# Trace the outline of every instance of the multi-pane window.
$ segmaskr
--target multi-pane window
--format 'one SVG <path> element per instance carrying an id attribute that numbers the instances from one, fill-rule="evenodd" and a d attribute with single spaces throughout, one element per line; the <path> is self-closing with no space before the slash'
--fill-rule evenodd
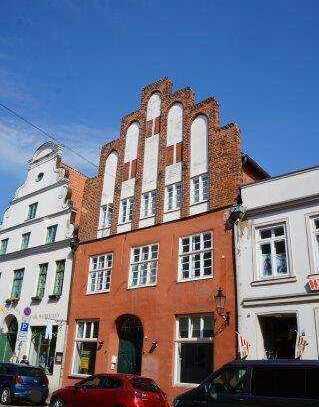
<path id="1" fill-rule="evenodd" d="M 212 342 L 213 334 L 213 318 L 211 314 L 205 314 L 201 315 L 189 315 L 177 317 L 176 326 L 176 355 L 175 378 L 176 383 L 195 384 L 199 383 L 204 379 L 213 371 L 213 346 Z"/>
<path id="2" fill-rule="evenodd" d="M 273 278 L 285 276 L 288 274 L 287 242 L 285 224 L 262 228 L 256 230 L 257 256 L 260 278 Z"/>
<path id="3" fill-rule="evenodd" d="M 191 203 L 194 204 L 206 201 L 209 199 L 209 179 L 208 174 L 203 174 L 192 178 L 191 185 Z"/>
<path id="4" fill-rule="evenodd" d="M 38 205 L 37 201 L 36 203 L 32 203 L 34 204 L 29 205 L 28 212 L 27 220 L 34 219 L 36 216 L 37 209 Z"/>
<path id="5" fill-rule="evenodd" d="M 204 232 L 193 235 L 184 237 L 180 239 L 179 248 L 179 281 L 191 280 L 203 278 L 212 276 L 213 271 L 212 268 L 212 234 L 209 232 Z"/>
<path id="6" fill-rule="evenodd" d="M 108 205 L 103 205 L 101 208 L 101 227 L 103 228 L 110 227 L 112 222 L 113 212 L 113 204 L 106 204 Z"/>
<path id="7" fill-rule="evenodd" d="M 166 211 L 175 210 L 180 208 L 181 207 L 182 199 L 182 184 L 180 183 L 177 183 L 169 185 L 166 188 L 166 193 L 165 206 Z"/>
<path id="8" fill-rule="evenodd" d="M 155 191 L 150 191 L 142 194 L 142 206 L 141 217 L 144 218 L 152 216 L 154 216 L 156 211 L 156 191 L 154 190 Z"/>
<path id="9" fill-rule="evenodd" d="M 83 375 L 85 376 L 94 374 L 99 330 L 99 321 L 78 321 L 77 323 L 75 339 L 75 345 L 73 361 L 73 366 L 72 373 L 76 375 Z"/>
<path id="10" fill-rule="evenodd" d="M 158 243 L 134 248 L 133 247 L 131 254 L 130 277 L 129 287 L 139 287 L 156 284 L 157 279 L 158 257 Z"/>
<path id="11" fill-rule="evenodd" d="M 20 298 L 24 274 L 24 269 L 19 269 L 14 271 L 14 276 L 11 294 L 11 298 L 17 299 Z"/>
<path id="12" fill-rule="evenodd" d="M 54 284 L 53 295 L 57 296 L 61 296 L 62 294 L 63 285 L 65 266 L 65 260 L 60 260 L 56 262 L 56 271 L 55 280 Z"/>
<path id="13" fill-rule="evenodd" d="M 3 255 L 7 253 L 7 249 L 9 240 L 8 238 L 1 240 L 0 247 L 0 255 Z"/>
<path id="14" fill-rule="evenodd" d="M 52 225 L 48 227 L 47 228 L 47 232 L 46 243 L 51 243 L 55 242 L 57 230 L 58 225 Z"/>
<path id="15" fill-rule="evenodd" d="M 125 223 L 131 222 L 132 218 L 133 209 L 134 199 L 133 197 L 129 197 L 131 198 L 126 198 L 121 200 L 120 222 L 120 223 L 124 224 Z"/>
<path id="16" fill-rule="evenodd" d="M 22 234 L 21 245 L 21 250 L 28 248 L 29 244 L 30 238 L 31 233 L 30 232 Z"/>
<path id="17" fill-rule="evenodd" d="M 88 284 L 88 293 L 96 293 L 108 291 L 110 290 L 110 286 L 111 274 L 113 262 L 113 253 L 91 257 L 90 262 L 90 266 Z"/>
<path id="18" fill-rule="evenodd" d="M 36 297 L 41 298 L 43 298 L 45 290 L 46 282 L 48 267 L 48 263 L 44 263 L 39 265 L 39 273 L 37 289 L 36 293 Z"/>

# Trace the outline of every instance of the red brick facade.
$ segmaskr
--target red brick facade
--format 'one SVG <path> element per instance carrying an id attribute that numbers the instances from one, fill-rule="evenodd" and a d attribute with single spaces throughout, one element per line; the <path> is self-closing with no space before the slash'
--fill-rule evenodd
<path id="1" fill-rule="evenodd" d="M 99 337 L 101 347 L 97 352 L 95 372 L 111 371 L 113 357 L 117 356 L 119 341 L 116 325 L 118 317 L 129 314 L 138 317 L 142 323 L 144 334 L 141 373 L 154 378 L 171 399 L 186 388 L 174 383 L 175 361 L 175 322 L 177 316 L 206 313 L 213 315 L 217 326 L 222 323 L 221 317 L 217 315 L 214 302 L 215 292 L 220 286 L 226 295 L 226 310 L 230 312 L 230 323 L 213 338 L 214 369 L 235 357 L 236 351 L 236 311 L 232 231 L 227 230 L 225 225 L 230 207 L 236 202 L 239 186 L 247 179 L 264 177 L 262 170 L 251 166 L 247 176 L 241 148 L 240 130 L 234 123 L 220 128 L 219 119 L 219 107 L 215 99 L 211 98 L 196 104 L 193 91 L 188 88 L 172 92 L 171 81 L 164 79 L 143 88 L 140 110 L 124 117 L 122 121 L 120 137 L 102 148 L 98 176 L 86 182 L 79 235 L 81 242 L 76 254 L 74 279 L 71 291 L 68 338 L 64 374 L 64 384 L 73 382 L 72 365 L 76 320 L 99 319 Z M 195 216 L 189 216 L 190 164 L 190 131 L 192 122 L 201 113 L 208 118 L 208 162 L 210 181 L 209 211 Z M 167 117 L 170 107 L 177 102 L 183 104 L 183 142 L 176 145 L 175 162 L 182 160 L 183 200 L 180 219 L 163 224 L 165 177 L 165 166 L 172 164 L 174 150 L 166 145 Z M 178 282 L 179 242 L 181 237 L 210 230 L 213 238 L 213 274 L 211 278 L 185 282 Z M 159 132 L 159 155 L 157 177 L 157 201 L 155 225 L 147 228 L 139 228 L 145 138 Z M 134 121 L 138 121 L 140 128 L 137 157 L 131 176 L 135 177 L 134 207 L 131 232 L 116 234 L 122 181 L 127 179 L 129 170 L 124 162 L 125 135 L 128 128 Z M 131 249 L 155 242 L 160 245 L 156 286 L 128 289 Z M 114 210 L 110 237 L 96 240 L 99 217 L 105 162 L 112 150 L 119 153 L 113 204 Z M 114 260 L 111 276 L 110 292 L 87 295 L 89 260 L 91 256 L 113 252 Z M 161 115 L 150 122 L 146 120 L 146 109 L 149 98 L 155 91 L 161 95 Z M 154 340 L 158 345 L 154 352 L 149 351 Z"/>

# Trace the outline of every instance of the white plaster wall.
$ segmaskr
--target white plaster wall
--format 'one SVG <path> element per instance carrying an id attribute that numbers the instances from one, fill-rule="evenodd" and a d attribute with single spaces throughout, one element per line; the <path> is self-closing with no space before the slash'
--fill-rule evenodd
<path id="1" fill-rule="evenodd" d="M 118 160 L 118 155 L 114 152 L 108 156 L 108 157 L 105 164 L 105 168 L 103 184 L 103 188 L 101 200 L 101 205 L 106 205 L 104 204 L 112 203 L 114 198 L 114 192 L 116 176 Z"/>
<path id="2" fill-rule="evenodd" d="M 191 126 L 191 155 L 190 176 L 193 177 L 199 175 L 208 171 L 208 128 L 207 119 L 205 115 L 200 115 L 196 117 Z"/>
<path id="3" fill-rule="evenodd" d="M 297 206 L 288 208 L 282 207 L 271 212 L 250 215 L 249 222 L 235 227 L 238 306 L 239 314 L 239 330 L 253 345 L 253 351 L 250 357 L 263 357 L 263 350 L 262 337 L 258 322 L 257 315 L 268 313 L 290 313 L 297 312 L 298 324 L 298 329 L 304 332 L 311 342 L 306 351 L 305 358 L 318 358 L 318 348 L 317 344 L 318 334 L 317 330 L 319 321 L 315 321 L 315 314 L 314 310 L 318 303 L 312 302 L 307 286 L 308 276 L 319 272 L 316 255 L 317 251 L 312 228 L 312 216 L 319 215 L 319 203 L 314 202 L 310 204 L 304 201 Z M 287 232 L 289 268 L 292 278 L 280 284 L 278 279 L 274 284 L 265 283 L 261 286 L 254 286 L 254 281 L 260 281 L 258 274 L 258 263 L 255 253 L 255 227 L 280 223 L 286 221 Z M 252 209 L 256 206 L 264 206 L 264 204 L 276 203 L 285 197 L 289 201 L 293 197 L 302 197 L 306 189 L 309 197 L 311 193 L 311 183 L 306 187 L 295 181 L 297 177 L 301 182 L 302 177 L 293 176 L 285 178 L 286 184 L 281 180 L 273 180 L 255 185 L 251 188 L 244 187 L 242 196 L 244 207 Z M 270 305 L 266 305 L 259 301 L 253 306 L 243 301 L 247 299 L 262 299 L 266 297 L 273 297 Z M 299 303 L 290 304 L 288 299 L 280 299 L 284 296 L 296 295 L 303 296 Z M 317 195 L 318 185 L 312 184 L 312 192 Z"/>
<path id="4" fill-rule="evenodd" d="M 181 212 L 178 208 L 178 210 L 170 211 L 163 214 L 163 222 L 167 222 L 178 219 L 181 217 Z"/>
<path id="5" fill-rule="evenodd" d="M 154 119 L 159 116 L 160 116 L 161 106 L 161 99 L 159 94 L 158 93 L 154 93 L 150 98 L 148 102 L 147 109 L 147 115 L 146 119 L 149 120 Z"/>
<path id="6" fill-rule="evenodd" d="M 157 185 L 158 156 L 159 138 L 159 133 L 150 137 L 146 138 L 145 142 L 144 159 L 143 175 L 142 188 L 142 193 L 156 189 Z"/>
<path id="7" fill-rule="evenodd" d="M 140 220 L 139 223 L 139 228 L 143 228 L 151 226 L 153 226 L 155 222 L 155 217 L 153 216 L 151 217 L 145 218 Z"/>
<path id="8" fill-rule="evenodd" d="M 315 169 L 306 170 L 290 175 L 275 178 L 271 180 L 249 185 L 242 188 L 242 196 L 246 204 L 247 209 L 256 208 L 286 201 L 289 201 L 313 195 L 319 194 L 319 168 L 313 168 Z"/>
<path id="9" fill-rule="evenodd" d="M 125 163 L 133 160 L 137 158 L 138 139 L 139 137 L 139 124 L 135 122 L 130 125 L 127 131 L 126 136 L 126 140 L 124 157 L 124 161 Z"/>
<path id="10" fill-rule="evenodd" d="M 174 145 L 182 141 L 183 135 L 183 109 L 181 104 L 174 104 L 170 109 L 168 113 L 167 124 L 167 146 Z"/>
<path id="11" fill-rule="evenodd" d="M 182 162 L 179 162 L 168 166 L 166 166 L 165 171 L 165 185 L 169 185 L 174 183 L 181 182 L 182 180 Z"/>
<path id="12" fill-rule="evenodd" d="M 205 212 L 209 210 L 209 203 L 207 202 L 204 202 L 200 203 L 191 205 L 189 209 L 190 213 L 190 215 L 193 215 Z"/>
<path id="13" fill-rule="evenodd" d="M 130 231 L 131 229 L 131 222 L 123 224 L 121 224 L 117 226 L 117 233 L 121 233 Z"/>
<path id="14" fill-rule="evenodd" d="M 134 196 L 135 182 L 135 178 L 132 178 L 128 180 L 122 182 L 121 193 L 121 199 L 122 199 Z"/>

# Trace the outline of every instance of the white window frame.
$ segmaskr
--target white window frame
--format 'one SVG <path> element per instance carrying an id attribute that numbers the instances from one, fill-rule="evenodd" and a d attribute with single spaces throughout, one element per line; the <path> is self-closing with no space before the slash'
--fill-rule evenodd
<path id="1" fill-rule="evenodd" d="M 311 226 L 311 237 L 313 249 L 313 260 L 314 258 L 313 265 L 313 269 L 312 274 L 319 274 L 319 215 L 317 215 L 310 218 Z M 316 222 L 318 222 L 318 229 L 316 226 Z"/>
<path id="2" fill-rule="evenodd" d="M 133 209 L 134 203 L 134 197 L 128 197 L 120 200 L 120 209 L 119 224 L 123 224 L 130 223 L 132 220 Z M 124 207 L 124 203 L 125 205 L 125 210 Z"/>
<path id="3" fill-rule="evenodd" d="M 112 202 L 101 206 L 100 219 L 100 229 L 103 229 L 110 228 L 112 223 L 113 215 L 113 206 Z"/>
<path id="4" fill-rule="evenodd" d="M 128 288 L 132 289 L 150 286 L 155 286 L 157 283 L 158 272 L 159 250 L 159 243 L 152 243 L 152 244 L 141 246 L 131 248 L 130 265 L 130 270 L 129 277 Z M 152 267 L 152 263 L 156 262 L 155 273 L 155 280 L 151 282 L 152 272 L 154 269 Z M 146 282 L 141 284 L 141 279 L 142 271 L 146 271 Z M 148 248 L 148 259 L 142 259 L 143 250 Z M 139 249 L 139 257 L 137 261 L 135 257 L 136 256 L 135 251 Z M 151 256 L 153 252 L 157 252 L 156 258 Z M 135 276 L 137 279 L 137 284 L 133 284 L 133 280 L 135 280 Z M 146 265 L 146 269 L 143 267 L 143 265 Z M 157 250 L 154 249 L 157 248 Z"/>
<path id="5" fill-rule="evenodd" d="M 72 361 L 72 365 L 71 376 L 76 377 L 88 377 L 92 375 L 90 374 L 86 374 L 76 373 L 75 370 L 76 355 L 77 349 L 77 343 L 82 342 L 91 342 L 96 343 L 96 346 L 98 346 L 98 341 L 100 329 L 100 320 L 96 319 L 91 319 L 89 320 L 76 320 L 76 324 L 74 342 L 74 347 Z M 98 330 L 98 334 L 97 338 L 93 337 L 94 329 L 94 322 L 98 322 L 99 324 Z M 84 325 L 83 337 L 79 337 L 78 335 L 79 331 L 79 326 L 82 322 Z M 87 327 L 90 322 L 91 324 L 90 337 L 88 338 L 84 337 L 86 336 Z M 97 355 L 98 349 L 97 351 L 96 349 L 96 357 Z"/>
<path id="6" fill-rule="evenodd" d="M 284 278 L 291 277 L 292 275 L 290 264 L 289 251 L 289 247 L 288 230 L 286 222 L 281 222 L 277 223 L 255 226 L 255 245 L 256 269 L 256 275 L 258 280 L 274 280 Z M 287 273 L 278 273 L 277 271 L 275 255 L 275 242 L 281 241 L 285 240 L 286 263 L 287 269 Z M 271 265 L 272 275 L 263 275 L 262 270 L 262 259 L 261 246 L 264 244 L 270 244 L 271 248 Z M 271 237 L 262 239 L 260 236 L 260 231 L 266 231 L 271 230 Z M 283 226 L 284 235 L 274 236 L 274 230 Z"/>
<path id="7" fill-rule="evenodd" d="M 175 211 L 180 209 L 182 205 L 182 194 L 183 196 L 182 188 L 182 184 L 183 183 L 180 182 L 172 184 L 166 186 L 165 191 L 165 212 Z"/>
<path id="8" fill-rule="evenodd" d="M 178 270 L 178 282 L 195 281 L 197 280 L 213 278 L 214 273 L 213 250 L 213 234 L 210 230 L 180 237 L 179 242 L 179 247 Z M 184 279 L 183 274 L 183 269 L 182 265 L 183 261 L 183 257 L 187 257 L 185 256 L 189 256 L 189 277 Z M 194 276 L 194 256 L 200 254 L 200 276 Z M 204 261 L 210 259 L 208 258 L 205 259 L 204 253 L 209 253 L 210 251 L 211 273 L 209 274 L 204 274 L 205 269 L 204 266 Z M 210 238 L 211 244 L 210 248 L 204 248 L 204 235 L 210 234 Z M 193 241 L 197 236 L 200 236 L 200 249 L 193 249 L 192 247 Z M 189 252 L 183 252 L 183 239 L 189 239 Z"/>
<path id="9" fill-rule="evenodd" d="M 199 383 L 185 383 L 180 381 L 181 370 L 180 357 L 180 345 L 183 343 L 195 343 L 193 344 L 202 343 L 213 343 L 213 336 L 207 337 L 203 337 L 204 323 L 204 318 L 210 317 L 212 320 L 212 330 L 214 330 L 214 319 L 212 313 L 203 313 L 201 314 L 190 314 L 180 315 L 176 316 L 175 323 L 175 352 L 174 375 L 174 384 L 177 385 L 184 386 L 197 387 Z M 179 335 L 179 328 L 180 320 L 188 318 L 188 338 L 181 338 Z M 195 319 L 200 319 L 200 337 L 193 337 L 192 334 L 193 327 L 193 323 Z"/>
<path id="10" fill-rule="evenodd" d="M 155 216 L 156 212 L 157 192 L 156 190 L 151 190 L 153 191 L 149 191 L 142 194 L 142 199 L 141 218 L 146 218 L 150 217 Z"/>
<path id="11" fill-rule="evenodd" d="M 200 203 L 209 201 L 210 189 L 210 182 L 209 175 L 208 173 L 205 173 L 198 175 L 191 178 L 191 189 L 190 187 L 191 195 L 191 205 L 199 204 Z M 198 196 L 199 197 L 195 196 L 195 183 L 197 183 L 198 181 Z"/>
<path id="12" fill-rule="evenodd" d="M 91 256 L 89 260 L 89 269 L 87 285 L 87 294 L 96 294 L 108 292 L 110 291 L 111 283 L 111 277 L 113 265 L 113 252 L 95 256 Z M 92 277 L 94 273 L 95 277 L 94 289 L 92 291 Z M 104 257 L 104 267 L 99 267 L 101 258 Z M 99 284 L 100 279 L 102 288 L 97 288 Z M 108 287 L 105 286 L 108 285 Z"/>
<path id="13" fill-rule="evenodd" d="M 31 236 L 31 232 L 26 232 L 21 235 L 21 241 L 20 250 L 27 250 L 25 249 L 29 248 L 30 240 Z"/>
<path id="14" fill-rule="evenodd" d="M 38 203 L 39 202 L 34 202 L 28 206 L 27 220 L 31 220 L 35 219 L 37 215 Z"/>
<path id="15" fill-rule="evenodd" d="M 9 241 L 9 238 L 5 238 L 0 241 L 0 255 L 3 255 L 7 254 Z"/>

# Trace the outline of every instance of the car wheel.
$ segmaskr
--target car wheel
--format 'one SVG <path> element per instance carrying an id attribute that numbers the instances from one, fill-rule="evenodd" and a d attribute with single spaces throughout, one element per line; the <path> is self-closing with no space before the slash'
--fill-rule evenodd
<path id="1" fill-rule="evenodd" d="M 1 392 L 0 397 L 0 403 L 6 405 L 12 404 L 11 403 L 11 392 L 9 388 L 5 387 Z"/>
<path id="2" fill-rule="evenodd" d="M 65 405 L 64 401 L 58 398 L 55 398 L 50 401 L 49 407 L 65 407 Z"/>

